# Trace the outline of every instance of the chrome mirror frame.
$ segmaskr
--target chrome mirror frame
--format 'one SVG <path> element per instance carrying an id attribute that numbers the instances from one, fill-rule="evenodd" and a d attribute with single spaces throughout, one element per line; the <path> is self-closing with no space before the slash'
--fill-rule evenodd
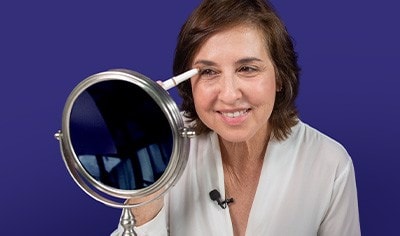
<path id="1" fill-rule="evenodd" d="M 181 114 L 175 102 L 164 88 L 154 81 L 143 75 L 134 71 L 123 69 L 117 69 L 98 73 L 90 76 L 77 85 L 69 95 L 65 104 L 62 117 L 62 129 L 55 134 L 55 138 L 59 140 L 60 148 L 63 159 L 70 175 L 82 190 L 96 200 L 108 206 L 126 209 L 143 205 L 160 197 L 167 192 L 170 187 L 174 185 L 181 175 L 186 166 L 189 149 L 189 138 L 195 135 L 193 131 L 185 127 Z M 149 186 L 141 189 L 131 190 L 126 190 L 118 189 L 108 186 L 93 178 L 85 169 L 79 160 L 71 141 L 70 128 L 70 119 L 72 108 L 79 95 L 92 85 L 102 82 L 112 80 L 124 81 L 139 87 L 149 95 L 157 104 L 167 119 L 171 128 L 173 141 L 172 151 L 170 160 L 164 172 L 156 182 Z M 140 202 L 133 204 L 128 204 L 127 201 L 120 202 L 115 199 L 143 198 L 157 192 L 159 194 L 155 197 L 144 202 Z"/>

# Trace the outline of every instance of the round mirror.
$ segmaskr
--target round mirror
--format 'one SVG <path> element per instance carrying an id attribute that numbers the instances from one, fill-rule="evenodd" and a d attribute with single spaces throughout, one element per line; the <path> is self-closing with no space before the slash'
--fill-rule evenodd
<path id="1" fill-rule="evenodd" d="M 128 207 L 122 203 L 113 198 L 125 199 L 135 197 L 143 197 L 156 192 L 164 193 L 176 182 L 186 165 L 189 147 L 188 139 L 193 133 L 185 128 L 181 115 L 174 101 L 162 87 L 152 80 L 136 72 L 127 70 L 112 70 L 90 76 L 76 86 L 69 96 L 64 108 L 62 124 L 62 130 L 56 135 L 60 142 L 62 154 L 68 170 L 73 178 L 84 191 L 97 200 L 113 207 Z M 144 204 L 139 203 L 132 206 Z"/>

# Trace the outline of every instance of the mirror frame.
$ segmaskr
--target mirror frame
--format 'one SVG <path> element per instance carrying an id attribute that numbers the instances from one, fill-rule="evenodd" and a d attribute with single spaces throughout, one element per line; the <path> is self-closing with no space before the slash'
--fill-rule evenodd
<path id="1" fill-rule="evenodd" d="M 186 166 L 189 152 L 189 139 L 195 135 L 193 131 L 185 127 L 182 116 L 176 104 L 170 95 L 159 84 L 145 76 L 134 71 L 123 69 L 116 69 L 95 74 L 88 77 L 77 85 L 72 91 L 68 97 L 63 111 L 62 120 L 62 129 L 55 134 L 60 143 L 60 147 L 63 159 L 70 174 L 74 180 L 82 190 L 95 199 L 109 206 L 120 208 L 134 207 L 145 204 L 162 196 L 176 183 Z M 156 103 L 163 112 L 169 123 L 172 134 L 173 144 L 170 160 L 164 172 L 156 182 L 149 186 L 141 189 L 131 190 L 127 190 L 117 189 L 104 184 L 92 177 L 85 169 L 79 160 L 74 150 L 70 136 L 70 118 L 72 109 L 76 100 L 82 92 L 94 84 L 113 80 L 125 81 L 139 87 L 147 93 Z M 160 193 L 153 198 L 146 201 L 133 204 L 121 203 L 111 197 L 122 199 L 146 197 L 156 192 Z"/>

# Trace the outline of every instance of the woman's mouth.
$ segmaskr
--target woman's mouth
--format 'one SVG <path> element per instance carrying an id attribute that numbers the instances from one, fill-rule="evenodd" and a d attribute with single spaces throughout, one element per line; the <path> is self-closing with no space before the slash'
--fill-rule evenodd
<path id="1" fill-rule="evenodd" d="M 235 118 L 246 115 L 247 113 L 250 109 L 245 109 L 243 110 L 231 112 L 219 112 L 224 116 L 230 118 Z"/>

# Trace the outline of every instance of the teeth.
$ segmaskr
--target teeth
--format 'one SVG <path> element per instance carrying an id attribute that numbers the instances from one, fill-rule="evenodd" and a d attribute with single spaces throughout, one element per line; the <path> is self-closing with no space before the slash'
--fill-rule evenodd
<path id="1" fill-rule="evenodd" d="M 232 112 L 224 113 L 224 112 L 222 113 L 223 115 L 228 117 L 231 118 L 235 118 L 243 115 L 247 113 L 247 110 L 244 110 L 240 111 Z"/>

